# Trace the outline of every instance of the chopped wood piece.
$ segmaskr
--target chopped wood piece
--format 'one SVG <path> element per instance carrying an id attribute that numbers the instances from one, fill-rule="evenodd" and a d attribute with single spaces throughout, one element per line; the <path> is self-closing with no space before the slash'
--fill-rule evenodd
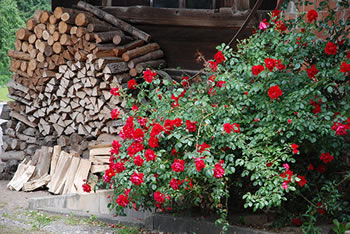
<path id="1" fill-rule="evenodd" d="M 72 190 L 71 192 L 74 193 L 83 193 L 82 185 L 85 183 L 84 180 L 87 180 L 89 172 L 91 167 L 91 163 L 89 160 L 85 159 L 81 159 L 78 167 L 77 172 L 74 179 Z"/>
<path id="2" fill-rule="evenodd" d="M 26 27 L 28 30 L 33 31 L 35 26 L 38 24 L 38 21 L 33 18 L 29 18 L 31 19 L 28 19 L 26 23 Z"/>
<path id="3" fill-rule="evenodd" d="M 132 41 L 133 41 L 135 40 L 131 37 L 127 36 L 115 35 L 113 38 L 113 43 L 116 45 L 123 45 L 128 43 Z"/>
<path id="4" fill-rule="evenodd" d="M 102 172 L 106 171 L 109 167 L 109 165 L 92 165 L 90 170 L 91 174 L 92 172 L 93 174 Z"/>
<path id="5" fill-rule="evenodd" d="M 164 55 L 163 51 L 161 50 L 157 50 L 155 51 L 154 51 L 139 57 L 133 59 L 128 62 L 128 66 L 131 70 L 131 68 L 135 68 L 136 65 L 140 63 L 148 61 L 155 60 L 162 58 Z"/>
<path id="6" fill-rule="evenodd" d="M 5 161 L 12 160 L 16 160 L 20 161 L 24 159 L 25 155 L 26 154 L 22 151 L 7 151 L 7 152 L 0 154 L 0 159 L 5 162 Z"/>
<path id="7" fill-rule="evenodd" d="M 23 40 L 28 40 L 29 36 L 32 34 L 29 30 L 24 28 L 20 28 L 16 33 L 16 39 Z"/>
<path id="8" fill-rule="evenodd" d="M 164 60 L 155 60 L 153 61 L 149 61 L 137 64 L 136 67 L 136 69 L 137 73 L 141 73 L 146 67 L 151 67 L 156 68 L 160 67 L 162 68 L 166 66 L 166 61 Z"/>
<path id="9" fill-rule="evenodd" d="M 20 121 L 33 128 L 34 128 L 38 125 L 34 123 L 29 121 L 26 117 L 19 113 L 14 111 L 11 111 L 10 114 L 10 116 L 14 118 L 19 120 Z"/>
<path id="10" fill-rule="evenodd" d="M 127 32 L 134 36 L 147 42 L 149 42 L 151 38 L 152 37 L 148 34 L 119 19 L 110 14 L 109 14 L 102 10 L 92 5 L 82 1 L 79 1 L 77 5 L 81 8 L 92 13 L 98 17 Z"/>
<path id="11" fill-rule="evenodd" d="M 52 47 L 54 52 L 57 54 L 60 54 L 62 50 L 62 46 L 59 42 L 55 42 Z"/>
<path id="12" fill-rule="evenodd" d="M 83 34 L 84 36 L 87 32 L 87 29 L 84 27 L 78 27 L 76 31 L 76 36 L 79 38 L 83 37 Z"/>
<path id="13" fill-rule="evenodd" d="M 31 58 L 30 54 L 26 53 L 13 50 L 8 50 L 8 56 L 16 59 L 26 60 L 30 61 L 28 60 L 31 60 Z"/>
<path id="14" fill-rule="evenodd" d="M 28 180 L 29 180 L 33 173 L 36 167 L 28 164 L 30 163 L 26 164 L 22 163 L 20 163 L 16 172 L 14 176 L 7 186 L 8 189 L 19 191 Z"/>
<path id="15" fill-rule="evenodd" d="M 58 24 L 58 30 L 61 34 L 68 33 L 69 33 L 72 26 L 62 21 Z"/>
<path id="16" fill-rule="evenodd" d="M 127 63 L 123 62 L 119 62 L 115 63 L 110 63 L 106 65 L 103 71 L 104 73 L 113 74 L 122 73 L 128 71 L 129 69 L 127 65 Z"/>
<path id="17" fill-rule="evenodd" d="M 39 178 L 32 180 L 31 178 L 30 181 L 26 182 L 23 186 L 23 191 L 27 192 L 31 191 L 35 191 L 34 190 L 44 186 L 48 184 L 49 183 L 51 179 L 51 175 L 47 175 L 47 174 Z"/>
<path id="18" fill-rule="evenodd" d="M 75 190 L 73 190 L 73 185 L 75 177 L 75 175 L 79 166 L 80 162 L 81 159 L 78 157 L 73 157 L 70 165 L 67 171 L 67 177 L 63 190 L 62 194 L 68 194 Z"/>
<path id="19" fill-rule="evenodd" d="M 57 163 L 56 169 L 53 175 L 52 175 L 50 183 L 48 184 L 49 190 L 49 192 L 56 194 L 60 194 L 62 191 L 67 178 L 67 171 L 71 163 L 73 157 L 67 153 L 63 151 L 62 150 Z"/>
<path id="20" fill-rule="evenodd" d="M 41 23 L 45 23 L 48 22 L 50 16 L 49 12 L 45 11 L 42 11 L 40 15 L 39 20 Z"/>

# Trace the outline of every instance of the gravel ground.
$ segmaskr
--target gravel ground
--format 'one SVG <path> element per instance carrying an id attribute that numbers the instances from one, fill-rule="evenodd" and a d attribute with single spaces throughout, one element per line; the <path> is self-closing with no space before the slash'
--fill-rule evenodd
<path id="1" fill-rule="evenodd" d="M 74 215 L 57 215 L 27 209 L 28 205 L 28 200 L 35 197 L 50 196 L 50 195 L 47 191 L 25 192 L 10 191 L 6 187 L 9 181 L 2 180 L 0 183 L 0 234 L 11 233 L 18 233 L 22 234 L 31 233 L 75 233 L 79 234 L 102 233 L 132 233 L 155 233 L 136 229 L 138 228 L 113 225 L 107 224 L 100 221 L 95 217 L 93 216 L 86 218 L 75 217 Z"/>

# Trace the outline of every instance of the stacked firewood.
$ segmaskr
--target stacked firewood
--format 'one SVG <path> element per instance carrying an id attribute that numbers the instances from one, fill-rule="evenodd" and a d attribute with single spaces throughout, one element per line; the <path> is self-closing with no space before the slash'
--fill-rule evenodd
<path id="1" fill-rule="evenodd" d="M 148 66 L 156 68 L 167 65 L 163 59 L 164 54 L 157 43 L 152 43 L 148 34 L 117 18 L 103 11 L 84 2 L 79 2 L 78 6 L 81 10 L 58 7 L 53 12 L 38 10 L 31 19 L 27 20 L 26 27 L 19 29 L 16 34 L 15 50 L 8 51 L 8 55 L 12 58 L 11 64 L 12 78 L 8 85 L 9 95 L 14 101 L 9 102 L 11 120 L 7 124 L 4 140 L 4 146 L 5 156 L 0 156 L 3 161 L 9 160 L 11 156 L 17 154 L 17 160 L 23 160 L 25 156 L 31 155 L 41 146 L 52 146 L 59 143 L 66 151 L 73 150 L 88 157 L 87 142 L 94 139 L 103 133 L 108 134 L 117 134 L 122 124 L 121 119 L 124 114 L 126 101 L 111 94 L 109 89 L 117 87 L 125 87 L 130 79 L 137 76 Z M 81 136 L 80 142 L 76 143 L 78 149 L 73 148 L 70 139 L 73 134 Z M 121 113 L 118 120 L 112 120 L 110 111 L 116 108 Z"/>

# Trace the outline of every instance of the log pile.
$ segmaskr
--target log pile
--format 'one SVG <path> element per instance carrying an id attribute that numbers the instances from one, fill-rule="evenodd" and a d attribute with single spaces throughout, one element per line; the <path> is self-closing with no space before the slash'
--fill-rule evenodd
<path id="1" fill-rule="evenodd" d="M 156 68 L 167 65 L 163 58 L 164 54 L 157 43 L 151 42 L 148 34 L 119 19 L 103 11 L 84 2 L 78 2 L 79 9 L 70 9 L 58 7 L 52 12 L 39 10 L 35 12 L 34 16 L 26 22 L 26 27 L 18 30 L 16 34 L 15 50 L 9 50 L 8 54 L 12 59 L 10 68 L 13 73 L 12 79 L 8 84 L 9 95 L 14 101 L 9 102 L 10 112 L 10 119 L 6 125 L 3 149 L 5 153 L 0 156 L 1 161 L 7 161 L 14 158 L 19 161 L 29 158 L 23 165 L 28 165 L 36 150 L 43 146 L 51 147 L 58 144 L 67 152 L 72 150 L 86 158 L 88 157 L 88 147 L 89 141 L 95 139 L 102 134 L 118 134 L 122 124 L 120 118 L 124 115 L 126 101 L 110 94 L 110 88 L 125 87 L 130 78 L 138 76 L 147 66 Z M 118 120 L 111 120 L 110 111 L 117 108 L 121 114 Z"/>

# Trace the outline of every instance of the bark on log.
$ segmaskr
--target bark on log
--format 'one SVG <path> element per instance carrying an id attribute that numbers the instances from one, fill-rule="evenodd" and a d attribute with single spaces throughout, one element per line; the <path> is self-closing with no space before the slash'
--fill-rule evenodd
<path id="1" fill-rule="evenodd" d="M 39 20 L 41 23 L 45 23 L 48 22 L 50 15 L 48 11 L 42 11 L 41 16 L 40 14 Z"/>
<path id="2" fill-rule="evenodd" d="M 135 68 L 136 68 L 137 73 L 141 73 L 146 67 L 154 67 L 152 68 L 165 67 L 166 65 L 166 61 L 164 60 L 156 60 L 152 61 L 149 61 L 137 64 Z"/>
<path id="3" fill-rule="evenodd" d="M 155 51 L 154 51 L 139 57 L 133 59 L 128 62 L 128 66 L 131 70 L 131 68 L 135 68 L 136 65 L 140 63 L 148 61 L 155 60 L 162 58 L 164 55 L 163 51 L 161 50 L 157 50 Z"/>
<path id="4" fill-rule="evenodd" d="M 133 58 L 141 56 L 153 51 L 154 51 L 161 48 L 160 47 L 157 43 L 151 43 L 153 44 L 148 44 L 144 46 L 136 48 L 132 50 L 130 50 L 126 52 L 122 55 L 123 60 L 126 62 L 130 61 Z"/>
<path id="5" fill-rule="evenodd" d="M 125 37 L 125 34 L 120 30 L 114 30 L 116 31 L 111 31 L 96 33 L 94 35 L 96 42 L 97 43 L 112 42 L 115 35 L 116 36 Z"/>
<path id="6" fill-rule="evenodd" d="M 8 56 L 16 59 L 26 60 L 30 61 L 28 60 L 31 60 L 31 58 L 30 54 L 26 53 L 13 50 L 8 50 Z"/>
<path id="7" fill-rule="evenodd" d="M 135 40 L 131 37 L 127 36 L 115 35 L 113 38 L 113 43 L 116 45 L 123 45 L 128 43 L 132 41 L 133 41 Z"/>
<path id="8" fill-rule="evenodd" d="M 51 15 L 49 18 L 49 22 L 52 26 L 53 25 L 57 24 L 59 19 L 58 18 L 57 19 L 55 15 Z"/>
<path id="9" fill-rule="evenodd" d="M 115 56 L 119 57 L 120 56 L 124 53 L 129 50 L 131 50 L 144 45 L 144 41 L 142 40 L 136 40 L 138 41 L 131 42 L 125 45 L 121 46 L 119 46 L 113 49 Z"/>
<path id="10" fill-rule="evenodd" d="M 123 62 L 119 62 L 115 63 L 110 63 L 106 65 L 103 71 L 104 73 L 113 74 L 122 73 L 128 71 L 129 69 L 127 65 L 127 63 Z"/>
<path id="11" fill-rule="evenodd" d="M 92 33 L 93 32 L 101 32 L 114 31 L 118 28 L 110 26 L 109 26 L 105 24 L 93 24 L 91 23 L 87 25 L 87 28 L 88 32 Z"/>
<path id="12" fill-rule="evenodd" d="M 100 9 L 82 1 L 79 1 L 77 5 L 81 8 L 92 13 L 98 17 L 127 32 L 134 36 L 147 42 L 149 42 L 151 38 L 152 37 L 148 34 L 136 28 L 122 20 L 119 19 L 110 14 L 107 13 Z"/>
<path id="13" fill-rule="evenodd" d="M 38 24 L 38 21 L 33 18 L 29 18 L 31 19 L 28 19 L 26 23 L 26 27 L 28 30 L 33 31 L 35 26 Z"/>

